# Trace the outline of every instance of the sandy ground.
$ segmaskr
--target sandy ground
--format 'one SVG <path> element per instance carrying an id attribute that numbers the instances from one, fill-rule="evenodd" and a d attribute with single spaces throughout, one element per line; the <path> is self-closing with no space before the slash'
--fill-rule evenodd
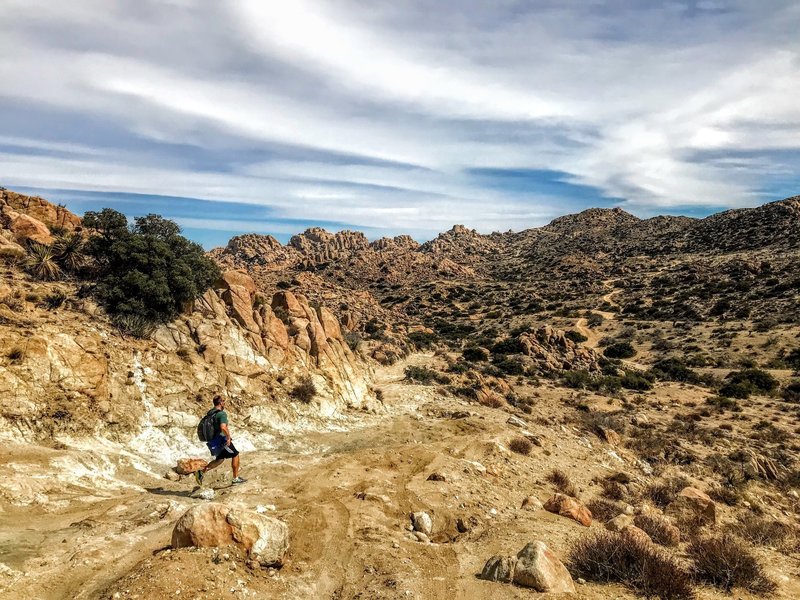
<path id="1" fill-rule="evenodd" d="M 0 598 L 62 599 L 104 598 L 491 598 L 495 599 L 544 597 L 525 588 L 482 581 L 476 576 L 490 555 L 515 553 L 531 540 L 544 540 L 561 558 L 566 556 L 570 542 L 589 531 L 578 523 L 546 512 L 521 510 L 523 497 L 534 494 L 543 502 L 554 492 L 544 476 L 555 467 L 569 472 L 585 500 L 598 495 L 596 479 L 619 469 L 641 479 L 645 477 L 632 454 L 579 430 L 564 419 L 564 400 L 572 391 L 550 387 L 535 388 L 539 398 L 531 415 L 469 404 L 432 387 L 410 385 L 402 381 L 406 364 L 435 364 L 438 358 L 419 354 L 378 372 L 376 385 L 384 391 L 387 415 L 354 415 L 350 431 L 312 433 L 278 440 L 274 448 L 242 454 L 242 473 L 250 482 L 230 488 L 228 467 L 217 469 L 206 484 L 216 490 L 216 500 L 265 511 L 289 524 L 292 547 L 282 570 L 251 570 L 236 550 L 167 549 L 173 524 L 186 508 L 201 501 L 190 496 L 195 484 L 190 476 L 176 482 L 150 477 L 130 466 L 117 465 L 118 486 L 93 489 L 84 481 L 52 483 L 41 502 L 18 506 L 3 502 L 0 521 Z M 57 448 L 27 447 L 8 452 L 2 459 L 4 470 L 22 479 L 26 462 L 31 473 L 74 452 Z M 800 598 L 797 560 L 771 552 L 769 570 L 781 585 L 776 598 Z M 431 545 L 419 542 L 407 530 L 410 511 L 427 510 L 435 522 Z M 578 585 L 578 597 L 590 599 L 636 597 L 620 585 Z M 539 442 L 529 457 L 509 452 L 507 443 L 524 429 Z M 687 390 L 667 388 L 655 391 L 662 402 L 678 402 Z M 723 598 L 722 594 L 703 588 L 698 598 Z M 512 413 L 526 422 L 522 429 L 507 422 Z M 434 471 L 444 476 L 445 481 L 428 481 Z M 588 397 L 587 402 L 608 402 L 601 397 Z M 460 533 L 456 525 L 458 518 L 466 525 Z"/>

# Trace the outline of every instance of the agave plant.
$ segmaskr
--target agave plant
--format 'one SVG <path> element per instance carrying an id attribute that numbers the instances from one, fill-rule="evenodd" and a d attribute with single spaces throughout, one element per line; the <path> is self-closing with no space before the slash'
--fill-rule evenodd
<path id="1" fill-rule="evenodd" d="M 55 258 L 53 248 L 47 245 L 34 242 L 28 246 L 28 254 L 24 262 L 25 269 L 34 277 L 41 280 L 53 280 L 57 279 L 61 276 L 62 270 Z"/>
<path id="2" fill-rule="evenodd" d="M 68 272 L 75 272 L 85 264 L 86 256 L 84 251 L 85 243 L 83 236 L 79 233 L 73 232 L 68 232 L 57 237 L 53 245 L 53 251 L 55 259 L 62 268 Z"/>

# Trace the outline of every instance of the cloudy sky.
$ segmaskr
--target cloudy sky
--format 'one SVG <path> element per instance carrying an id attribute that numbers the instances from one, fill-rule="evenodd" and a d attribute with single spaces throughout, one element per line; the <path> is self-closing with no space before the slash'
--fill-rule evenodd
<path id="1" fill-rule="evenodd" d="M 132 216 L 153 211 L 178 220 L 187 234 L 211 248 L 242 232 L 271 233 L 282 239 L 311 225 L 364 230 L 370 238 L 407 232 L 423 240 L 459 222 L 486 232 L 538 226 L 561 214 L 593 206 L 620 206 L 640 216 L 667 213 L 702 215 L 729 207 L 753 206 L 800 192 L 800 5 L 796 1 L 708 0 L 688 2 L 553 0 L 401 0 L 360 2 L 353 0 L 161 0 L 0 1 L 0 186 L 41 194 L 78 212 L 110 205 Z"/>

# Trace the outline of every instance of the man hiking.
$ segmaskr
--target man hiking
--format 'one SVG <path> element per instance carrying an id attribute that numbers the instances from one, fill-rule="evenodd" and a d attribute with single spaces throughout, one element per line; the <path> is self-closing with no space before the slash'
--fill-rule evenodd
<path id="1" fill-rule="evenodd" d="M 213 399 L 214 408 L 208 413 L 214 419 L 214 437 L 206 443 L 214 459 L 206 467 L 193 473 L 198 485 L 202 485 L 204 476 L 207 471 L 215 468 L 223 463 L 225 459 L 231 459 L 232 473 L 232 484 L 241 484 L 247 480 L 238 476 L 240 466 L 239 451 L 233 446 L 228 423 L 228 416 L 225 410 L 225 399 L 217 394 Z"/>

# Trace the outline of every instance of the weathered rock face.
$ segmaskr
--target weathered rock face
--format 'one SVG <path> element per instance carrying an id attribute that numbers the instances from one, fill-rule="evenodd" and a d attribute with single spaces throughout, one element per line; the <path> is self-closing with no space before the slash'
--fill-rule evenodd
<path id="1" fill-rule="evenodd" d="M 256 560 L 263 566 L 276 566 L 282 563 L 289 546 L 288 528 L 286 524 L 276 519 L 251 511 L 234 508 L 219 503 L 200 504 L 188 510 L 177 522 L 173 530 L 171 543 L 173 548 L 192 547 L 222 547 L 237 544 L 244 548 L 252 559 Z"/>
<path id="2" fill-rule="evenodd" d="M 692 520 L 696 519 L 702 522 L 712 524 L 716 522 L 716 506 L 713 500 L 706 494 L 697 488 L 691 487 L 686 487 L 679 493 L 677 498 L 666 507 L 665 514 L 680 520 Z"/>
<path id="3" fill-rule="evenodd" d="M 575 593 L 575 587 L 571 576 L 564 565 L 552 551 L 541 541 L 537 541 L 527 544 L 517 555 L 517 559 L 513 574 L 513 582 L 521 586 L 532 588 L 540 592 L 563 593 Z"/>
<path id="4" fill-rule="evenodd" d="M 536 363 L 539 368 L 545 371 L 554 371 L 584 369 L 592 372 L 599 371 L 599 357 L 595 351 L 589 348 L 585 348 L 565 337 L 565 332 L 548 326 L 538 328 L 534 331 L 520 334 L 519 339 L 525 355 L 531 357 Z"/>
<path id="5" fill-rule="evenodd" d="M 16 212 L 29 216 L 47 227 L 58 227 L 66 231 L 74 231 L 81 229 L 81 219 L 63 207 L 55 205 L 42 198 L 23 195 L 7 190 L 0 190 L 0 207 L 4 205 Z"/>
<path id="6" fill-rule="evenodd" d="M 205 459 L 197 458 L 182 458 L 177 461 L 175 472 L 180 475 L 187 475 L 204 468 L 209 463 Z"/>
<path id="7" fill-rule="evenodd" d="M 544 504 L 544 509 L 550 512 L 572 519 L 585 526 L 590 526 L 592 522 L 592 515 L 588 508 L 578 499 L 559 493 L 557 493 Z"/>

